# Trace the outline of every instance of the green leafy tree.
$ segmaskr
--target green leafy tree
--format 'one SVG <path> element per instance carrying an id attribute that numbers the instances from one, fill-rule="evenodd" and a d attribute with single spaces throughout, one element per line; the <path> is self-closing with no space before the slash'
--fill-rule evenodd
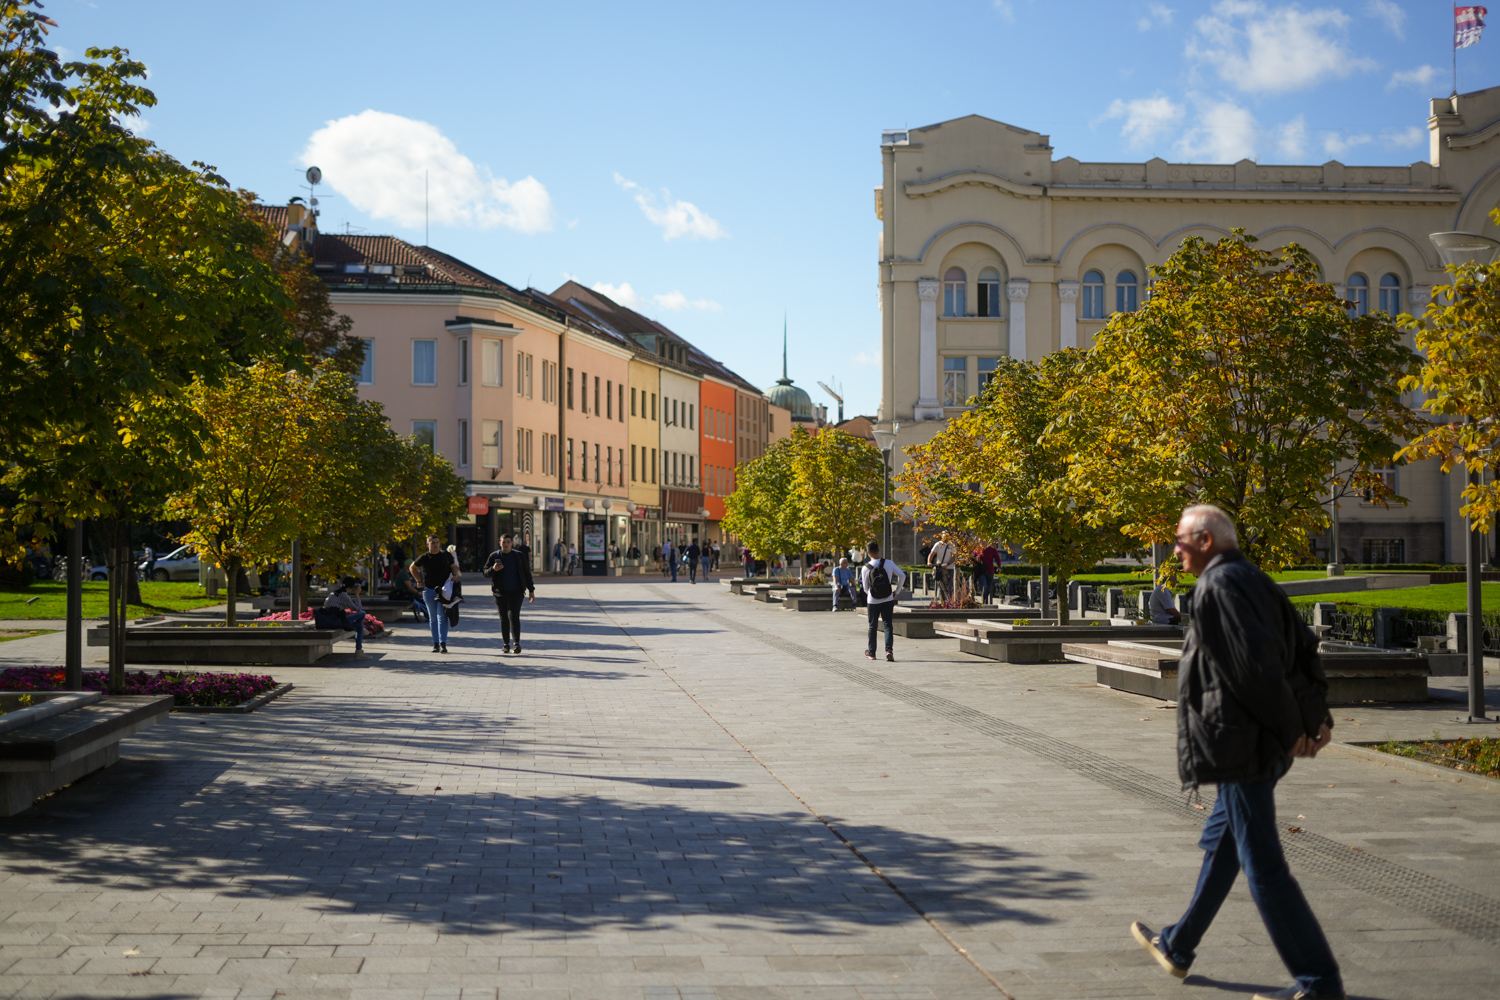
<path id="1" fill-rule="evenodd" d="M 801 535 L 806 545 L 839 551 L 863 544 L 878 533 L 878 520 L 883 506 L 884 459 L 873 443 L 831 427 L 826 427 L 802 441 L 793 459 L 793 487 L 802 512 Z"/>
<path id="2" fill-rule="evenodd" d="M 1154 274 L 1151 295 L 1139 311 L 1114 314 L 1065 390 L 1050 433 L 1063 439 L 1070 457 L 1068 490 L 1103 524 L 1116 524 L 1142 542 L 1169 542 L 1183 506 L 1205 502 L 1221 507 L 1234 519 L 1246 557 L 1270 570 L 1304 559 L 1310 534 L 1324 529 L 1330 520 L 1323 504 L 1358 491 L 1381 503 L 1403 501 L 1372 470 L 1390 465 L 1402 439 L 1417 433 L 1418 421 L 1401 400 L 1400 379 L 1417 371 L 1418 357 L 1405 347 L 1392 319 L 1380 313 L 1356 318 L 1323 280 L 1312 257 L 1295 244 L 1274 255 L 1256 249 L 1254 238 L 1239 231 L 1214 243 L 1191 237 Z"/>
<path id="3" fill-rule="evenodd" d="M 1410 460 L 1438 458 L 1445 473 L 1460 465 L 1472 474 L 1495 468 L 1500 435 L 1500 285 L 1500 264 L 1450 266 L 1451 284 L 1434 288 L 1432 300 L 1421 319 L 1406 324 L 1416 329 L 1415 344 L 1426 357 L 1419 373 L 1407 375 L 1402 384 L 1403 390 L 1421 390 L 1426 396 L 1421 408 L 1441 421 L 1429 426 L 1402 450 L 1401 457 Z M 1500 506 L 1500 481 L 1485 483 L 1481 480 L 1464 488 L 1462 514 L 1473 522 L 1475 531 L 1491 532 Z M 1490 218 L 1500 226 L 1500 208 Z"/>
<path id="4" fill-rule="evenodd" d="M 736 488 L 725 500 L 724 528 L 742 539 L 758 557 L 768 559 L 798 551 L 805 545 L 803 501 L 796 488 L 795 457 L 808 436 L 804 430 L 797 428 L 791 437 L 777 441 L 760 457 L 740 466 L 737 471 Z"/>

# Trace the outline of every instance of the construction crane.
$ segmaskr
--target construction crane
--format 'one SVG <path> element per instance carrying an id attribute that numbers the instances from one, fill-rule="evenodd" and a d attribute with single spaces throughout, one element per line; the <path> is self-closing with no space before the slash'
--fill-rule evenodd
<path id="1" fill-rule="evenodd" d="M 829 395 L 837 401 L 838 407 L 838 418 L 836 426 L 841 425 L 844 421 L 843 407 L 844 401 L 842 395 L 831 388 L 825 383 L 820 380 L 817 384 Z"/>

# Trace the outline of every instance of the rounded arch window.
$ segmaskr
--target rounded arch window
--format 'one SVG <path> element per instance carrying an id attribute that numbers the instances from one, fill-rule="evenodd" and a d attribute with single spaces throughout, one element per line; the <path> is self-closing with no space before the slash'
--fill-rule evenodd
<path id="1" fill-rule="evenodd" d="M 966 276 L 964 271 L 957 267 L 951 267 L 944 274 L 944 317 L 961 317 L 967 315 L 966 306 Z"/>
<path id="2" fill-rule="evenodd" d="M 1381 277 L 1379 285 L 1379 310 L 1393 317 L 1401 313 L 1401 279 L 1395 273 L 1387 273 Z"/>
<path id="3" fill-rule="evenodd" d="M 1133 271 L 1123 270 L 1118 273 L 1116 280 L 1116 312 L 1133 312 L 1138 308 L 1139 296 L 1139 285 L 1137 276 Z"/>
<path id="4" fill-rule="evenodd" d="M 1082 318 L 1087 319 L 1104 319 L 1104 277 L 1101 271 L 1095 270 L 1090 270 L 1082 278 Z"/>
<path id="5" fill-rule="evenodd" d="M 1348 278 L 1346 289 L 1346 298 L 1351 303 L 1350 310 L 1352 315 L 1358 317 L 1367 315 L 1369 310 L 1369 281 L 1363 274 L 1355 273 Z"/>
<path id="6" fill-rule="evenodd" d="M 987 267 L 980 271 L 978 278 L 978 293 L 977 312 L 980 317 L 1002 317 L 1001 300 L 1001 282 L 998 270 L 992 267 Z"/>

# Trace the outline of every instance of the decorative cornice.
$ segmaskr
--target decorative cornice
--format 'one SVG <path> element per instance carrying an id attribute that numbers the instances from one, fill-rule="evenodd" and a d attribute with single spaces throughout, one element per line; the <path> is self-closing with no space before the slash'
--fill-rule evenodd
<path id="1" fill-rule="evenodd" d="M 1025 301 L 1029 292 L 1031 283 L 1029 279 L 1011 279 L 1007 285 L 1007 294 L 1010 301 Z"/>
<path id="2" fill-rule="evenodd" d="M 925 301 L 935 301 L 938 296 L 940 288 L 940 283 L 934 279 L 919 279 L 917 282 L 917 287 L 919 298 Z"/>
<path id="3" fill-rule="evenodd" d="M 1061 301 L 1077 301 L 1080 291 L 1080 284 L 1078 281 L 1066 280 L 1057 282 L 1058 293 Z"/>
<path id="4" fill-rule="evenodd" d="M 1452 190 L 1424 188 L 1376 189 L 1354 188 L 1320 189 L 1182 188 L 1135 186 L 1059 185 L 1046 186 L 1045 193 L 1048 197 L 1065 200 L 1123 201 L 1183 201 L 1229 203 L 1239 202 L 1284 204 L 1307 203 L 1372 204 L 1393 205 L 1451 204 L 1460 200 L 1460 193 Z"/>
<path id="5" fill-rule="evenodd" d="M 1493 138 L 1500 135 L 1500 118 L 1479 130 L 1461 135 L 1451 135 L 1447 137 L 1448 148 L 1455 150 L 1476 147 Z"/>
<path id="6" fill-rule="evenodd" d="M 904 188 L 906 195 L 912 198 L 927 197 L 955 187 L 970 186 L 987 187 L 1027 199 L 1036 199 L 1046 196 L 1046 187 L 1034 184 L 1020 184 L 998 174 L 980 170 L 963 170 L 920 183 L 907 183 Z"/>

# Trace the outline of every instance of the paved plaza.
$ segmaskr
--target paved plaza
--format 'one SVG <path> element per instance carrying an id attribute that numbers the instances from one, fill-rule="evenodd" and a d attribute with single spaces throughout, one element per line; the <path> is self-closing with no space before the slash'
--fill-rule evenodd
<path id="1" fill-rule="evenodd" d="M 1238 997 L 1289 981 L 1241 884 L 1219 916 L 1186 983 L 1166 977 L 1128 937 L 1133 918 L 1159 926 L 1184 908 L 1201 857 L 1194 846 L 1204 812 L 1178 788 L 1173 711 L 1160 703 L 1097 688 L 1088 666 L 1010 666 L 959 654 L 953 640 L 898 641 L 896 664 L 864 660 L 862 614 L 798 614 L 730 595 L 720 585 L 637 580 L 541 582 L 522 656 L 501 656 L 495 610 L 473 597 L 445 656 L 431 653 L 425 629 L 406 624 L 359 661 L 341 652 L 317 667 L 275 668 L 296 690 L 250 716 L 180 715 L 125 742 L 121 763 L 0 824 L 0 997 L 40 997 L 623 1000 L 913 1000 L 917 998 Z M 1283 781 L 1279 809 L 1290 859 L 1340 958 L 1353 998 L 1500 998 L 1500 783 L 1426 772 L 1334 747 Z M 1454 704 L 1336 710 L 1339 741 L 1459 734 Z M 5 666 L 60 658 L 60 635 L 0 644 Z"/>

